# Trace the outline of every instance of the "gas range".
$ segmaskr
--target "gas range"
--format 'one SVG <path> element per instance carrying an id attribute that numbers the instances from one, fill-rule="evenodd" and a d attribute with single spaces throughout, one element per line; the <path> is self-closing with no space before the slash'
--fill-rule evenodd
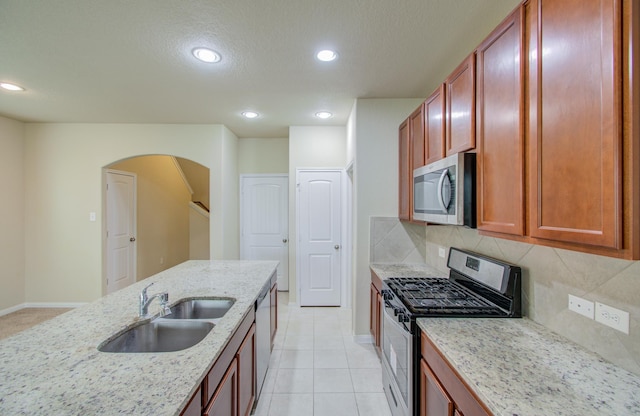
<path id="1" fill-rule="evenodd" d="M 449 278 L 433 277 L 394 277 L 383 280 L 382 349 L 383 385 L 393 416 L 404 416 L 417 415 L 419 408 L 417 393 L 419 386 L 418 368 L 420 345 L 420 339 L 416 319 L 422 317 L 466 317 L 516 318 L 521 317 L 521 271 L 520 267 L 468 251 L 451 248 L 447 264 L 449 268 Z"/>

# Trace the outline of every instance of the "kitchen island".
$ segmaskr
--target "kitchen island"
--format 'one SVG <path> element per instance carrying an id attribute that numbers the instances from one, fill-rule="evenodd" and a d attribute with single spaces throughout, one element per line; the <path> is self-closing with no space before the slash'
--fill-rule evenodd
<path id="1" fill-rule="evenodd" d="M 254 307 L 260 291 L 276 270 L 277 261 L 188 261 L 16 335 L 0 342 L 0 415 L 54 414 L 59 415 L 106 415 L 115 414 L 150 415 L 179 415 L 188 403 L 250 309 Z M 170 306 L 182 299 L 198 297 L 226 297 L 235 299 L 235 303 L 203 340 L 192 347 L 180 351 L 156 353 L 105 353 L 97 350 L 99 345 L 132 325 L 149 319 L 138 318 L 138 297 L 142 289 L 150 283 L 155 283 L 148 289 L 149 297 L 159 292 L 168 292 Z M 160 303 L 155 299 L 148 308 L 153 318 L 160 313 Z"/>

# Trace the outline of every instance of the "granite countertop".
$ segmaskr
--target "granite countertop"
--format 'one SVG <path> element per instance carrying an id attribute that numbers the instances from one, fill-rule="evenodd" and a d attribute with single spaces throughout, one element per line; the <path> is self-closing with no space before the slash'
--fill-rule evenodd
<path id="1" fill-rule="evenodd" d="M 162 416 L 177 415 L 186 405 L 240 323 L 244 315 L 254 304 L 261 289 L 276 269 L 277 261 L 188 261 L 16 335 L 0 341 L 0 415 L 52 414 L 57 415 L 94 415 L 121 414 Z M 171 305 L 182 299 L 192 297 L 230 297 L 236 299 L 234 305 L 201 342 L 190 348 L 181 351 L 158 353 L 104 353 L 97 350 L 98 345 L 143 318 L 138 318 L 138 296 L 143 287 L 152 282 L 156 283 L 149 290 L 149 296 L 162 291 L 168 291 Z M 159 315 L 159 302 L 154 299 L 149 308 L 149 313 Z"/>
<path id="2" fill-rule="evenodd" d="M 640 415 L 640 377 L 605 361 L 568 340 L 527 319 L 439 318 L 420 318 L 417 322 L 420 327 L 455 368 L 464 380 L 496 416 L 506 416 L 571 415 L 575 416 Z"/>
<path id="3" fill-rule="evenodd" d="M 448 274 L 426 264 L 422 263 L 371 263 L 370 267 L 380 279 L 384 280 L 393 277 L 429 277 L 448 278 Z"/>

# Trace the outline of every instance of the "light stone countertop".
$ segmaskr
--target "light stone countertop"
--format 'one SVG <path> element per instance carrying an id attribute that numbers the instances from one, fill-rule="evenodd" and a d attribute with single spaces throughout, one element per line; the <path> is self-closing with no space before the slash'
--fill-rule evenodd
<path id="1" fill-rule="evenodd" d="M 448 274 L 426 264 L 422 263 L 371 263 L 370 268 L 383 280 L 393 277 L 429 277 L 448 278 Z"/>
<path id="2" fill-rule="evenodd" d="M 570 415 L 575 416 L 640 415 L 640 377 L 607 362 L 568 340 L 527 319 L 453 318 L 419 318 L 417 323 L 467 383 L 496 416 L 511 416 Z"/>
<path id="3" fill-rule="evenodd" d="M 260 291 L 276 269 L 277 261 L 188 261 L 84 306 L 13 336 L 0 341 L 0 415 L 21 415 L 48 414 L 60 416 L 71 415 L 178 415 L 192 396 L 247 312 L 254 304 Z M 149 296 L 162 291 L 168 291 L 170 306 L 188 297 L 228 297 L 236 299 L 233 306 L 204 339 L 193 347 L 181 351 L 158 353 L 104 353 L 97 350 L 98 345 L 138 321 L 138 296 L 143 287 L 152 282 L 156 283 L 148 289 Z M 149 313 L 159 314 L 159 303 L 157 299 L 150 304 Z"/>

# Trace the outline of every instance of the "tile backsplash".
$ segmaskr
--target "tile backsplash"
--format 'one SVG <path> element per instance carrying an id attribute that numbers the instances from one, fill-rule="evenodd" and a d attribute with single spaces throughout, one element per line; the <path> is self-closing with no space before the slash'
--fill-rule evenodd
<path id="1" fill-rule="evenodd" d="M 523 270 L 523 311 L 526 316 L 603 357 L 607 360 L 640 376 L 640 261 L 629 261 L 482 236 L 477 231 L 462 227 L 433 225 L 427 226 L 402 223 L 397 218 L 381 217 L 371 217 L 370 261 L 381 263 L 400 263 L 423 262 L 446 272 L 446 258 L 439 257 L 439 249 L 454 247 L 466 249 L 519 265 Z M 568 293 L 595 302 L 600 302 L 628 312 L 630 316 L 629 335 L 620 332 L 568 310 Z"/>

